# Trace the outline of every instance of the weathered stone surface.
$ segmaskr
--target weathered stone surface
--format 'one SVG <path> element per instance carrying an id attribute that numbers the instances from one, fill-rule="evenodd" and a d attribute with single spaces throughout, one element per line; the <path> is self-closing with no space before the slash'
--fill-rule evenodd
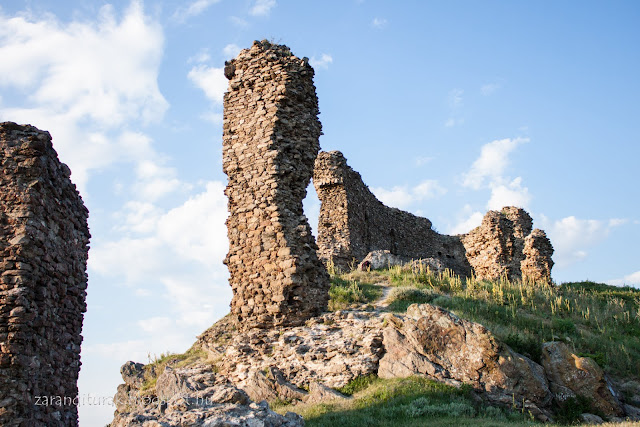
<path id="1" fill-rule="evenodd" d="M 339 400 L 348 399 L 348 397 L 329 387 L 319 382 L 312 382 L 309 386 L 309 394 L 306 400 L 306 403 L 313 403 L 328 402 L 334 400 Z"/>
<path id="2" fill-rule="evenodd" d="M 141 393 L 140 388 L 121 384 L 115 397 L 116 410 L 111 426 L 128 426 L 132 425 L 155 426 L 208 426 L 215 425 L 252 426 L 278 426 L 295 427 L 304 425 L 302 419 L 294 414 L 288 414 L 284 417 L 271 411 L 266 403 L 258 404 L 252 403 L 246 392 L 234 386 L 223 376 L 213 372 L 211 365 L 197 364 L 189 367 L 173 369 L 167 366 L 157 379 L 154 395 Z"/>
<path id="3" fill-rule="evenodd" d="M 308 388 L 312 382 L 321 382 L 330 387 L 335 388 L 343 387 L 350 381 L 360 376 L 376 373 L 378 369 L 378 362 L 383 353 L 382 338 L 382 317 L 379 313 L 355 310 L 350 312 L 342 311 L 331 313 L 310 320 L 305 326 L 281 328 L 277 330 L 254 329 L 249 331 L 235 333 L 230 336 L 223 336 L 215 326 L 201 335 L 196 343 L 208 352 L 211 360 L 215 361 L 221 375 L 225 376 L 238 387 L 246 390 L 247 384 L 254 381 L 256 372 L 264 372 L 276 367 L 286 381 L 299 388 Z M 283 399 L 287 398 L 283 395 L 279 395 Z"/>
<path id="4" fill-rule="evenodd" d="M 318 119 L 318 104 L 313 81 L 314 72 L 308 61 L 294 56 L 286 46 L 271 44 L 265 40 L 245 49 L 224 68 L 229 80 L 229 89 L 224 98 L 223 169 L 229 180 L 225 192 L 229 199 L 228 205 L 230 214 L 227 223 L 230 248 L 225 262 L 229 269 L 233 297 L 230 309 L 241 329 L 303 324 L 306 319 L 319 314 L 327 307 L 329 280 L 325 267 L 315 254 L 317 248 L 302 206 L 318 151 L 321 125 Z"/>
<path id="5" fill-rule="evenodd" d="M 51 135 L 32 126 L 8 122 L 0 124 L 0 267 L 0 412 L 0 425 L 7 426 L 45 425 L 50 426 L 74 426 L 78 424 L 75 398 L 78 394 L 77 383 L 80 366 L 80 351 L 83 314 L 86 310 L 87 275 L 86 270 L 89 236 L 87 221 L 88 212 L 75 186 L 71 181 L 69 168 L 59 161 L 51 142 Z"/>
<path id="6" fill-rule="evenodd" d="M 466 256 L 473 269 L 475 276 L 479 279 L 495 280 L 505 276 L 510 280 L 521 280 L 523 267 L 528 278 L 547 282 L 551 282 L 550 273 L 553 262 L 551 258 L 553 251 L 551 244 L 542 230 L 536 230 L 532 233 L 532 220 L 529 214 L 522 209 L 515 207 L 505 207 L 500 211 L 488 211 L 484 218 L 481 225 L 462 237 L 462 242 L 466 250 Z"/>
<path id="7" fill-rule="evenodd" d="M 404 318 L 392 315 L 387 318 L 389 326 L 384 329 L 384 344 L 386 352 L 380 362 L 378 375 L 384 378 L 403 377 L 419 374 L 453 385 L 464 383 L 469 384 L 493 402 L 509 405 L 514 401 L 519 405 L 525 404 L 526 409 L 532 409 L 541 420 L 549 417 L 545 410 L 552 398 L 542 367 L 529 359 L 498 343 L 492 334 L 481 325 L 461 319 L 446 310 L 427 304 L 412 304 Z"/>
<path id="8" fill-rule="evenodd" d="M 389 250 L 376 250 L 369 253 L 359 264 L 359 269 L 364 270 L 368 268 L 375 270 L 378 269 L 388 268 L 393 266 L 404 265 L 410 262 L 412 260 L 392 254 Z"/>
<path id="9" fill-rule="evenodd" d="M 166 403 L 166 408 L 162 409 L 157 406 L 148 406 L 139 411 L 127 413 L 117 413 L 109 426 L 114 427 L 128 427 L 134 425 L 144 427 L 180 427 L 185 426 L 196 427 L 223 426 L 246 427 L 301 427 L 305 425 L 301 416 L 290 412 L 283 416 L 271 411 L 266 402 L 247 404 L 249 405 L 204 403 L 199 399 L 176 397 Z"/>
<path id="10" fill-rule="evenodd" d="M 445 267 L 463 276 L 470 276 L 471 269 L 465 255 L 465 250 L 458 236 L 440 235 L 432 229 L 431 221 L 401 210 L 385 206 L 378 200 L 364 183 L 359 173 L 348 166 L 344 157 L 339 151 L 320 152 L 315 163 L 313 182 L 321 203 L 318 228 L 319 257 L 326 263 L 331 261 L 338 269 L 347 270 L 353 263 L 358 264 L 370 251 L 385 250 L 403 259 L 434 258 L 440 260 Z"/>
<path id="11" fill-rule="evenodd" d="M 525 239 L 523 252 L 524 258 L 521 263 L 522 278 L 525 280 L 530 280 L 538 282 L 550 282 L 551 272 L 554 263 L 551 257 L 554 251 L 550 241 L 543 230 L 535 229 Z"/>
<path id="12" fill-rule="evenodd" d="M 265 400 L 271 402 L 277 399 L 287 401 L 301 401 L 305 399 L 307 395 L 306 391 L 297 387 L 286 380 L 284 376 L 280 370 L 274 367 L 267 368 L 267 375 L 262 371 L 256 371 L 251 374 L 245 384 L 244 389 L 252 400 L 257 401 Z"/>
<path id="13" fill-rule="evenodd" d="M 577 356 L 570 351 L 566 344 L 559 342 L 549 342 L 543 344 L 542 361 L 549 382 L 556 399 L 561 403 L 568 398 L 577 395 L 582 395 L 592 400 L 594 407 L 607 416 L 623 416 L 624 412 L 613 386 L 597 363 L 590 358 Z"/>
<path id="14" fill-rule="evenodd" d="M 121 375 L 125 384 L 131 387 L 136 388 L 140 388 L 144 382 L 144 365 L 140 363 L 136 363 L 132 361 L 129 361 L 122 365 L 120 371 Z"/>

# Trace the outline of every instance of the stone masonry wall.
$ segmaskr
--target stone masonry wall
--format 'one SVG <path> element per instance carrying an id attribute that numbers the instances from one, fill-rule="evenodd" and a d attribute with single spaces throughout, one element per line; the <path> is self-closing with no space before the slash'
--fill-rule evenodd
<path id="1" fill-rule="evenodd" d="M 345 158 L 340 151 L 321 152 L 316 160 L 314 172 L 314 184 L 321 203 L 317 237 L 320 258 L 327 262 L 331 260 L 338 269 L 345 270 L 362 260 L 369 252 L 376 250 L 389 250 L 392 254 L 408 258 L 419 259 L 434 258 L 440 260 L 445 267 L 463 276 L 470 276 L 471 268 L 465 256 L 465 250 L 458 236 L 440 235 L 431 228 L 431 221 L 401 210 L 383 205 L 371 192 L 362 180 L 361 175 L 347 165 Z"/>
<path id="2" fill-rule="evenodd" d="M 363 259 L 370 251 L 387 250 L 392 254 L 409 259 L 436 259 L 445 267 L 462 276 L 469 276 L 473 273 L 478 279 L 496 279 L 504 275 L 513 280 L 521 279 L 523 275 L 533 280 L 550 282 L 553 248 L 543 231 L 537 229 L 532 232 L 532 219 L 526 211 L 515 207 L 505 207 L 501 212 L 489 211 L 484 218 L 481 226 L 464 235 L 451 236 L 439 234 L 432 229 L 430 221 L 400 210 L 383 205 L 370 191 L 358 173 L 348 166 L 344 157 L 339 151 L 320 152 L 316 160 L 314 172 L 314 184 L 321 203 L 318 228 L 319 257 L 325 262 L 331 261 L 339 270 L 346 270 Z"/>
<path id="3" fill-rule="evenodd" d="M 78 395 L 77 382 L 80 366 L 81 332 L 85 305 L 87 282 L 86 266 L 88 253 L 89 233 L 87 223 L 88 212 L 70 178 L 70 172 L 67 166 L 59 162 L 49 134 L 29 125 L 23 126 L 8 122 L 0 125 L 0 426 L 77 426 L 77 408 L 72 400 Z"/>
<path id="4" fill-rule="evenodd" d="M 225 260 L 230 272 L 230 282 L 233 292 L 231 310 L 241 328 L 300 324 L 323 311 L 328 303 L 329 278 L 324 266 L 315 253 L 317 248 L 302 206 L 318 151 L 321 125 L 317 117 L 319 113 L 313 78 L 314 72 L 307 59 L 296 58 L 286 46 L 261 41 L 244 50 L 225 66 L 225 74 L 229 81 L 229 89 L 224 98 L 223 170 L 228 176 L 227 196 L 230 215 L 227 221 L 230 250 Z"/>
<path id="5" fill-rule="evenodd" d="M 467 256 L 477 278 L 494 280 L 504 276 L 511 280 L 518 280 L 524 277 L 538 281 L 551 282 L 550 272 L 553 262 L 551 258 L 553 251 L 551 244 L 544 231 L 538 229 L 532 230 L 532 220 L 529 214 L 521 208 L 513 207 L 505 207 L 500 211 L 489 211 L 483 219 L 482 224 L 462 237 L 462 241 L 467 251 Z"/>

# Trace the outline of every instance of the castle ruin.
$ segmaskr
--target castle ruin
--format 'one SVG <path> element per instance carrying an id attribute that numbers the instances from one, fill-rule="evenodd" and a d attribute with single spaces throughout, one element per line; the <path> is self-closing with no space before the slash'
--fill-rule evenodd
<path id="1" fill-rule="evenodd" d="M 499 211 L 488 211 L 480 226 L 466 234 L 453 236 L 440 234 L 433 230 L 429 220 L 395 208 L 387 207 L 378 200 L 364 183 L 359 173 L 348 166 L 344 157 L 339 151 L 321 152 L 316 160 L 314 172 L 314 184 L 321 203 L 318 228 L 319 257 L 326 263 L 331 262 L 340 270 L 346 270 L 373 251 L 388 250 L 391 254 L 408 259 L 434 259 L 440 265 L 461 276 L 492 280 L 505 276 L 511 280 L 529 279 L 542 282 L 550 282 L 553 248 L 544 231 L 537 229 L 532 231 L 532 219 L 525 210 L 514 207 L 506 207 Z"/>
<path id="2" fill-rule="evenodd" d="M 224 263 L 228 266 L 233 294 L 231 310 L 241 328 L 297 325 L 325 310 L 328 302 L 329 277 L 323 264 L 316 255 L 317 247 L 302 206 L 318 152 L 321 125 L 318 119 L 318 102 L 313 81 L 314 72 L 307 59 L 294 56 L 288 47 L 269 43 L 265 40 L 241 51 L 237 57 L 226 64 L 225 75 L 229 80 L 229 88 L 224 97 L 223 151 L 223 169 L 228 178 L 227 194 L 230 214 L 227 223 L 230 248 Z"/>
<path id="3" fill-rule="evenodd" d="M 88 213 L 75 186 L 71 181 L 69 168 L 60 162 L 52 146 L 50 134 L 28 125 L 23 126 L 8 122 L 0 124 L 0 285 L 0 426 L 78 426 L 77 383 L 80 367 L 81 332 L 86 303 L 88 245 L 90 236 L 87 224 Z"/>
<path id="4" fill-rule="evenodd" d="M 321 203 L 317 236 L 320 258 L 326 262 L 332 261 L 339 270 L 348 270 L 356 262 L 360 261 L 370 252 L 376 250 L 388 250 L 393 254 L 401 257 L 417 259 L 434 258 L 440 260 L 443 266 L 462 276 L 470 276 L 471 267 L 465 256 L 465 248 L 458 237 L 439 234 L 432 229 L 431 221 L 398 209 L 388 207 L 381 203 L 363 182 L 361 176 L 348 165 L 342 153 L 338 151 L 320 152 L 316 160 L 313 182 Z"/>

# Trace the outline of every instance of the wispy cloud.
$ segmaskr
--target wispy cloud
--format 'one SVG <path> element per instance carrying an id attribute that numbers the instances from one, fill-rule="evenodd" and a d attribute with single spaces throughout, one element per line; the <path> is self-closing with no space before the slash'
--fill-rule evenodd
<path id="1" fill-rule="evenodd" d="M 386 27 L 387 27 L 388 23 L 387 19 L 383 18 L 379 18 L 377 17 L 373 19 L 371 23 L 371 26 L 376 29 L 382 29 Z"/>
<path id="2" fill-rule="evenodd" d="M 451 90 L 448 95 L 448 101 L 450 108 L 455 109 L 462 107 L 463 103 L 463 98 L 464 90 L 458 88 L 454 88 L 456 89 Z"/>
<path id="3" fill-rule="evenodd" d="M 252 16 L 268 16 L 273 8 L 276 6 L 276 0 L 255 0 L 254 5 L 250 8 L 249 13 Z"/>
<path id="4" fill-rule="evenodd" d="M 608 221 L 589 219 L 581 219 L 574 216 L 569 216 L 558 220 L 552 221 L 543 215 L 540 219 L 541 227 L 545 229 L 555 249 L 554 260 L 559 267 L 565 267 L 579 261 L 585 259 L 588 255 L 588 250 L 606 239 L 612 230 L 622 224 L 615 221 Z"/>
<path id="5" fill-rule="evenodd" d="M 188 19 L 192 17 L 196 16 L 202 13 L 212 5 L 217 3 L 221 0 L 198 0 L 191 3 L 187 6 L 180 7 L 176 10 L 172 16 L 172 19 L 180 23 L 184 22 Z"/>
<path id="6" fill-rule="evenodd" d="M 228 81 L 225 77 L 223 68 L 210 67 L 201 63 L 200 65 L 195 66 L 188 72 L 188 78 L 199 88 L 204 91 L 206 97 L 218 105 L 221 105 L 223 101 L 223 97 L 228 85 Z"/>
<path id="7" fill-rule="evenodd" d="M 635 272 L 618 279 L 612 279 L 607 281 L 608 284 L 615 286 L 631 286 L 635 287 L 640 288 L 640 270 Z"/>
<path id="8" fill-rule="evenodd" d="M 417 202 L 424 200 L 436 198 L 443 196 L 448 191 L 435 180 L 426 180 L 411 188 L 404 186 L 396 186 L 390 189 L 386 189 L 382 187 L 371 188 L 371 190 L 381 202 L 388 206 L 405 209 Z"/>
<path id="9" fill-rule="evenodd" d="M 489 83 L 484 85 L 480 88 L 482 95 L 487 96 L 491 95 L 492 94 L 501 87 L 500 86 L 500 85 L 496 83 Z"/>
<path id="10" fill-rule="evenodd" d="M 414 161 L 416 166 L 420 167 L 430 162 L 434 159 L 433 157 L 425 156 L 417 156 Z"/>
<path id="11" fill-rule="evenodd" d="M 470 169 L 463 177 L 463 186 L 478 190 L 486 185 L 487 181 L 500 183 L 506 168 L 509 162 L 509 155 L 516 147 L 529 141 L 527 138 L 506 138 L 504 139 L 491 141 L 483 146 L 479 157 L 475 160 Z"/>
<path id="12" fill-rule="evenodd" d="M 238 45 L 234 44 L 227 44 L 223 49 L 223 53 L 226 59 L 227 58 L 234 58 L 238 55 L 241 50 L 241 49 Z"/>
<path id="13" fill-rule="evenodd" d="M 333 62 L 333 59 L 331 55 L 325 53 L 324 52 L 318 60 L 315 56 L 310 59 L 310 64 L 315 68 L 321 68 L 328 69 L 329 65 Z"/>
<path id="14" fill-rule="evenodd" d="M 449 128 L 461 125 L 464 123 L 464 119 L 460 118 L 450 118 L 445 121 L 444 126 Z"/>
<path id="15" fill-rule="evenodd" d="M 239 28 L 247 28 L 249 25 L 248 21 L 240 17 L 234 16 L 232 16 L 228 18 L 232 23 L 234 25 Z"/>

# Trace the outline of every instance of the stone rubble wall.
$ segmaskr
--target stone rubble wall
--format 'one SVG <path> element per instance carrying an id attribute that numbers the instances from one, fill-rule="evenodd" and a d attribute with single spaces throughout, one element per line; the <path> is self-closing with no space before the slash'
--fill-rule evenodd
<path id="1" fill-rule="evenodd" d="M 296 58 L 286 46 L 256 41 L 250 49 L 245 49 L 225 66 L 225 74 L 229 81 L 229 89 L 224 98 L 223 153 L 223 169 L 228 177 L 227 195 L 230 215 L 227 221 L 230 250 L 225 260 L 230 272 L 230 282 L 233 292 L 231 311 L 242 328 L 297 325 L 327 309 L 329 281 L 326 269 L 316 254 L 317 247 L 302 206 L 318 152 L 321 129 L 317 98 L 313 81 L 314 72 L 307 59 Z"/>
<path id="2" fill-rule="evenodd" d="M 512 280 L 519 280 L 524 276 L 533 280 L 550 282 L 553 248 L 543 231 L 537 229 L 532 232 L 532 219 L 525 210 L 515 207 L 504 207 L 501 212 L 489 211 L 485 216 L 481 225 L 467 234 L 452 236 L 440 234 L 434 231 L 430 220 L 382 204 L 364 183 L 359 173 L 349 167 L 343 154 L 339 151 L 321 152 L 316 160 L 313 179 L 321 204 L 318 228 L 319 257 L 326 263 L 331 262 L 339 270 L 349 270 L 374 251 L 387 251 L 401 259 L 420 259 L 429 260 L 466 278 L 473 273 L 478 279 L 497 279 L 505 275 Z"/>
<path id="3" fill-rule="evenodd" d="M 538 229 L 532 230 L 532 220 L 529 214 L 521 208 L 513 207 L 505 207 L 500 211 L 489 211 L 483 219 L 482 224 L 462 237 L 462 241 L 467 251 L 467 257 L 473 268 L 475 276 L 479 279 L 495 280 L 505 276 L 510 280 L 528 279 L 540 282 L 551 283 L 551 275 L 553 247 L 543 230 Z"/>
<path id="4" fill-rule="evenodd" d="M 431 221 L 398 209 L 388 207 L 381 203 L 364 183 L 359 173 L 349 167 L 343 154 L 339 151 L 321 152 L 316 160 L 314 172 L 314 184 L 321 203 L 318 228 L 319 257 L 326 262 L 331 261 L 339 270 L 346 270 L 362 261 L 370 252 L 378 250 L 387 250 L 400 257 L 419 259 L 433 258 L 441 261 L 444 267 L 464 276 L 471 275 L 471 268 L 465 256 L 465 250 L 458 236 L 442 235 L 433 230 Z"/>
<path id="5" fill-rule="evenodd" d="M 54 426 L 78 426 L 77 409 L 72 400 L 78 395 L 77 383 L 80 367 L 81 330 L 86 303 L 88 245 L 90 236 L 87 224 L 88 213 L 75 186 L 71 181 L 69 168 L 60 162 L 52 145 L 50 133 L 39 130 L 32 126 L 6 122 L 0 124 L 0 392 L 0 425 L 7 426 L 41 425 Z"/>

